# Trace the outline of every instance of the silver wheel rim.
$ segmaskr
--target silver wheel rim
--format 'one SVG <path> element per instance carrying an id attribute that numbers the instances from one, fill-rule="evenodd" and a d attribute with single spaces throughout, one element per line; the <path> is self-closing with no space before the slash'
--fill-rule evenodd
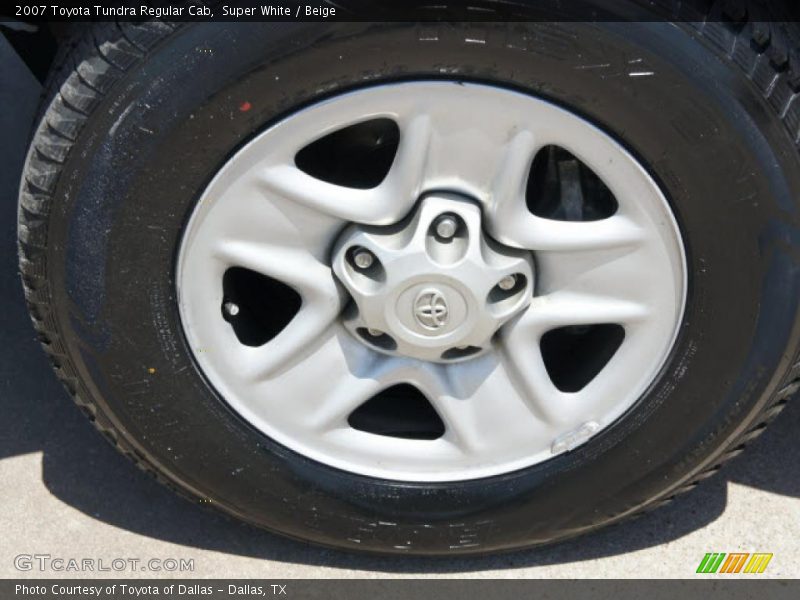
<path id="1" fill-rule="evenodd" d="M 627 412 L 655 379 L 674 343 L 685 304 L 686 270 L 682 241 L 672 211 L 658 186 L 637 161 L 612 138 L 573 113 L 533 97 L 493 86 L 447 82 L 411 82 L 378 86 L 343 94 L 298 111 L 258 135 L 226 163 L 200 197 L 185 231 L 178 254 L 177 285 L 179 310 L 188 343 L 203 374 L 231 407 L 259 431 L 304 456 L 353 473 L 402 481 L 454 481 L 492 476 L 531 466 L 581 445 Z M 332 249 L 349 225 L 388 226 L 407 218 L 427 193 L 443 189 L 470 198 L 481 208 L 483 230 L 506 247 L 531 251 L 535 259 L 534 292 L 522 309 L 500 325 L 488 348 L 472 358 L 446 363 L 379 351 L 354 335 L 342 315 L 351 293 L 334 272 Z M 400 128 L 400 142 L 392 166 L 380 185 L 370 189 L 346 188 L 314 178 L 296 167 L 295 155 L 308 144 L 344 127 L 376 118 L 391 118 Z M 613 193 L 619 206 L 613 216 L 595 221 L 568 222 L 534 216 L 525 204 L 525 185 L 535 152 L 549 144 L 566 149 L 591 169 Z M 260 347 L 243 346 L 219 311 L 224 300 L 221 279 L 230 267 L 244 267 L 290 285 L 303 299 L 298 313 L 278 335 Z M 563 392 L 555 386 L 545 367 L 540 346 L 541 336 L 555 327 L 587 325 L 612 322 L 624 327 L 625 339 L 601 371 L 579 392 Z M 360 431 L 348 425 L 348 415 L 380 391 L 400 383 L 411 384 L 424 394 L 445 424 L 444 434 L 434 440 L 404 439 Z"/>

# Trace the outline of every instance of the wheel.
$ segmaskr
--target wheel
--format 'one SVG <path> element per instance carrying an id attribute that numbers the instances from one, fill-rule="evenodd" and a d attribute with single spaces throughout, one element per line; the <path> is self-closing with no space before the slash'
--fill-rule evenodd
<path id="1" fill-rule="evenodd" d="M 82 409 L 124 454 L 190 499 L 285 535 L 346 549 L 415 554 L 483 553 L 547 543 L 584 533 L 661 503 L 696 484 L 757 436 L 798 386 L 798 232 L 797 63 L 784 51 L 795 30 L 738 22 L 672 25 L 664 23 L 470 24 L 150 23 L 91 26 L 52 78 L 51 93 L 27 157 L 20 202 L 20 263 L 32 318 L 62 380 Z"/>

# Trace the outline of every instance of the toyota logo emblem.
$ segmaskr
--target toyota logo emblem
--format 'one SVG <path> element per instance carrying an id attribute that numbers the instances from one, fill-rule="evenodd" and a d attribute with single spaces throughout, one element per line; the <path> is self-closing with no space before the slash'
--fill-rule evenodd
<path id="1" fill-rule="evenodd" d="M 445 297 L 440 291 L 433 289 L 427 289 L 419 293 L 414 301 L 413 310 L 414 317 L 418 324 L 426 329 L 434 331 L 441 329 L 447 323 L 449 316 L 448 305 Z"/>

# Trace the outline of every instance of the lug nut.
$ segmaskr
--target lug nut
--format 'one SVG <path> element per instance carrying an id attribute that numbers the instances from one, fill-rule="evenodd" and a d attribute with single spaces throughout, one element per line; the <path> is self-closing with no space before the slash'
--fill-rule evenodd
<path id="1" fill-rule="evenodd" d="M 451 239 L 455 234 L 458 228 L 458 223 L 455 217 L 448 215 L 442 215 L 437 220 L 435 224 L 435 231 L 438 236 L 444 239 Z"/>
<path id="2" fill-rule="evenodd" d="M 379 337 L 383 335 L 384 335 L 382 331 L 378 329 L 370 328 L 368 328 L 367 331 L 368 334 L 373 337 Z"/>
<path id="3" fill-rule="evenodd" d="M 353 256 L 353 261 L 356 267 L 363 270 L 367 269 L 373 265 L 375 258 L 373 254 L 367 250 L 362 248 L 356 251 Z"/>
<path id="4" fill-rule="evenodd" d="M 508 275 L 502 278 L 497 284 L 500 289 L 504 291 L 508 291 L 512 289 L 516 286 L 517 280 L 517 276 L 512 274 L 513 275 Z"/>
<path id="5" fill-rule="evenodd" d="M 240 307 L 236 303 L 232 302 L 224 302 L 223 308 L 226 314 L 231 317 L 234 317 L 238 315 L 240 311 Z"/>

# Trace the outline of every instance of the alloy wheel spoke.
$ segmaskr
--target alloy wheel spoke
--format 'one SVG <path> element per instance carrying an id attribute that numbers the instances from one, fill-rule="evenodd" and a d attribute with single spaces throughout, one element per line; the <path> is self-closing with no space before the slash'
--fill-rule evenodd
<path id="1" fill-rule="evenodd" d="M 635 223 L 625 216 L 617 215 L 597 221 L 574 222 L 562 221 L 535 216 L 525 208 L 524 198 L 517 201 L 517 205 L 510 204 L 506 207 L 496 209 L 494 219 L 490 225 L 490 232 L 500 241 L 512 246 L 537 251 L 556 251 L 561 252 L 595 250 L 635 246 L 643 241 L 645 234 Z"/>
<path id="2" fill-rule="evenodd" d="M 216 247 L 215 258 L 227 267 L 242 267 L 273 278 L 296 289 L 305 303 L 314 303 L 317 308 L 323 308 L 327 314 L 332 310 L 334 315 L 338 313 L 342 306 L 343 298 L 330 267 L 317 259 L 303 248 L 289 248 L 266 243 L 231 241 L 221 241 Z"/>
<path id="3" fill-rule="evenodd" d="M 379 355 L 360 344 L 340 328 L 335 326 L 307 346 L 305 355 L 288 368 L 261 380 L 258 387 L 263 398 L 272 398 L 264 408 L 276 411 L 275 418 L 318 434 L 347 427 L 347 416 L 360 405 L 394 382 L 396 359 Z M 271 350 L 266 345 L 260 354 L 261 358 Z"/>
<path id="4" fill-rule="evenodd" d="M 546 370 L 538 340 L 535 336 L 531 336 L 526 328 L 513 327 L 504 331 L 499 343 L 501 356 L 511 377 L 531 408 L 539 418 L 551 425 L 556 425 L 567 421 L 569 408 L 568 395 L 557 389 Z"/>
<path id="5" fill-rule="evenodd" d="M 247 356 L 238 367 L 245 379 L 258 380 L 267 379 L 293 366 L 304 358 L 309 350 L 309 346 L 317 342 L 320 337 L 325 335 L 332 326 L 340 312 L 338 306 L 320 300 L 312 301 L 304 305 L 284 329 L 263 346 L 259 347 L 257 353 L 248 348 L 245 350 Z"/>
<path id="6" fill-rule="evenodd" d="M 520 395 L 504 365 L 493 353 L 470 362 L 426 369 L 424 374 L 418 377 L 416 384 L 427 396 L 446 424 L 445 438 L 458 448 L 465 455 L 478 456 L 483 452 L 495 451 L 524 441 L 526 437 L 540 433 L 544 424 L 540 416 Z"/>
<path id="7" fill-rule="evenodd" d="M 647 318 L 649 314 L 647 307 L 635 302 L 598 296 L 573 294 L 566 292 L 555 292 L 555 293 L 535 298 L 525 313 L 520 317 L 518 322 L 508 327 L 516 332 L 520 332 L 529 339 L 535 339 L 550 330 L 556 327 L 602 324 L 626 324 L 639 322 Z M 520 333 L 515 333 L 515 339 Z"/>
<path id="8" fill-rule="evenodd" d="M 426 116 L 420 115 L 402 122 L 401 139 L 391 168 L 381 184 L 372 189 L 357 189 L 329 183 L 303 172 L 291 161 L 266 167 L 260 175 L 260 183 L 265 194 L 294 202 L 341 220 L 376 225 L 385 225 L 398 221 L 408 213 L 417 199 L 422 181 L 422 174 L 428 150 L 430 134 L 430 123 Z"/>

